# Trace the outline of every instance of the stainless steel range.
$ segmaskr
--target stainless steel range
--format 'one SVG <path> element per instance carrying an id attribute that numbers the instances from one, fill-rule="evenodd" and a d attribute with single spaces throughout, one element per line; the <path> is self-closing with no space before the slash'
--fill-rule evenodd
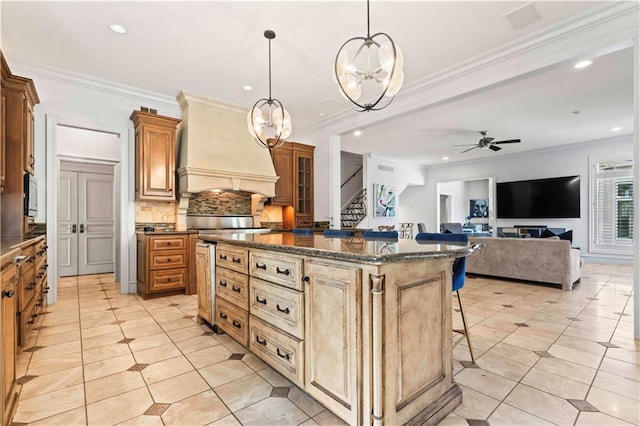
<path id="1" fill-rule="evenodd" d="M 200 235 L 207 235 L 225 233 L 265 233 L 270 232 L 270 228 L 264 228 L 254 227 L 253 216 L 224 216 L 202 215 L 187 215 L 187 227 L 190 229 L 197 229 Z"/>

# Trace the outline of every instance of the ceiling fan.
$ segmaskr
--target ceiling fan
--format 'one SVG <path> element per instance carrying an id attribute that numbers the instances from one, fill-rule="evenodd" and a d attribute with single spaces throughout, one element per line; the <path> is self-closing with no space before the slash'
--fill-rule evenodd
<path id="1" fill-rule="evenodd" d="M 499 141 L 494 141 L 494 137 L 486 137 L 488 131 L 484 130 L 479 132 L 482 136 L 482 137 L 477 144 L 453 145 L 456 146 L 472 146 L 472 148 L 466 149 L 460 153 L 465 153 L 472 150 L 476 148 L 487 148 L 487 147 L 493 151 L 498 151 L 503 148 L 495 145 L 503 144 L 518 143 L 522 140 L 518 139 Z"/>

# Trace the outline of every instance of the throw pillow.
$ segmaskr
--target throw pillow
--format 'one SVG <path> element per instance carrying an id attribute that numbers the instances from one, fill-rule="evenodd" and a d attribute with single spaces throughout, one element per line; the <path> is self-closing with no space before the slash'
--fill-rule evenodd
<path id="1" fill-rule="evenodd" d="M 572 230 L 570 230 L 563 233 L 558 234 L 557 236 L 562 240 L 568 240 L 571 244 L 572 242 Z"/>
<path id="2" fill-rule="evenodd" d="M 544 229 L 540 234 L 540 238 L 546 238 L 556 236 L 556 234 L 548 229 Z"/>

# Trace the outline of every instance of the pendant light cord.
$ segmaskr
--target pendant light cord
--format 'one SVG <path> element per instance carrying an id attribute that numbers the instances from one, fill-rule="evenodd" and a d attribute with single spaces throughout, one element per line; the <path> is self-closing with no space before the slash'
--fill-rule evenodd
<path id="1" fill-rule="evenodd" d="M 369 0 L 367 0 L 367 39 L 371 38 L 370 37 L 370 13 Z"/>
<path id="2" fill-rule="evenodd" d="M 268 46 L 269 57 L 268 61 L 269 67 L 269 101 L 271 101 L 272 97 L 271 92 L 272 94 L 271 87 L 271 39 L 269 39 Z"/>

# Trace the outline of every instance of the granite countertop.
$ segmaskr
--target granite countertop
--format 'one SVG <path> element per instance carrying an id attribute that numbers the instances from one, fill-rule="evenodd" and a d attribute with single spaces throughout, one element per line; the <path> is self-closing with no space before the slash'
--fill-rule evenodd
<path id="1" fill-rule="evenodd" d="M 152 235 L 174 235 L 198 233 L 198 230 L 186 230 L 182 231 L 168 230 L 158 230 L 154 231 L 136 231 L 137 234 Z"/>
<path id="2" fill-rule="evenodd" d="M 328 238 L 318 234 L 310 235 L 296 235 L 291 233 L 273 232 L 275 233 L 251 234 L 242 233 L 234 234 L 199 236 L 200 240 L 215 242 L 222 242 L 254 248 L 264 249 L 302 255 L 314 256 L 346 261 L 351 261 L 376 265 L 411 260 L 420 260 L 432 258 L 450 258 L 467 256 L 474 250 L 469 245 L 441 244 L 431 241 L 418 241 L 410 239 L 372 239 L 356 237 Z"/>
<path id="3" fill-rule="evenodd" d="M 38 236 L 20 237 L 2 237 L 0 245 L 0 263 L 4 264 L 18 254 L 19 250 L 24 246 L 33 244 L 39 240 L 46 237 L 43 235 Z"/>

